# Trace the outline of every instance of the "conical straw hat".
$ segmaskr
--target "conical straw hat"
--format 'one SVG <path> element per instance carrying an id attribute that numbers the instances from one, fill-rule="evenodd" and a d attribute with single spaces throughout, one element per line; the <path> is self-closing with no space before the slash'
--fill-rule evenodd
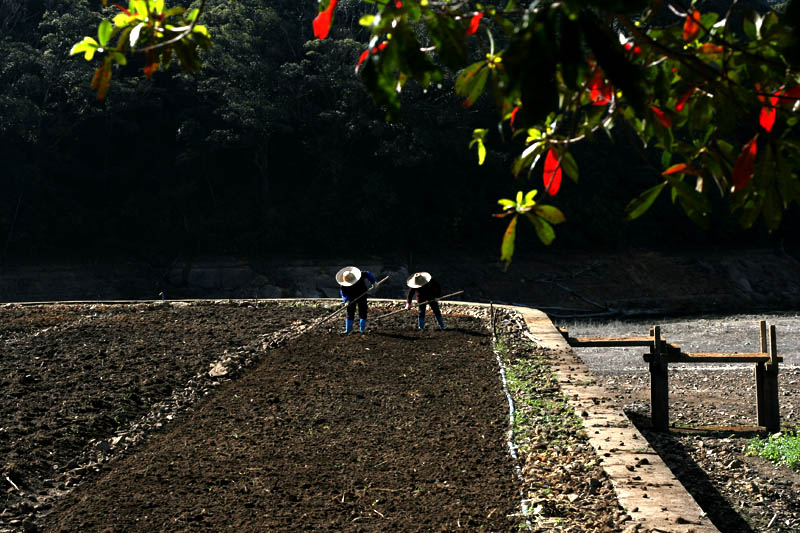
<path id="1" fill-rule="evenodd" d="M 339 285 L 344 286 L 351 286 L 357 282 L 361 277 L 361 270 L 354 266 L 347 266 L 338 271 L 336 275 L 336 280 Z"/>
<path id="2" fill-rule="evenodd" d="M 411 288 L 419 288 L 425 285 L 430 281 L 432 276 L 426 272 L 417 272 L 408 278 L 407 282 L 407 286 Z"/>

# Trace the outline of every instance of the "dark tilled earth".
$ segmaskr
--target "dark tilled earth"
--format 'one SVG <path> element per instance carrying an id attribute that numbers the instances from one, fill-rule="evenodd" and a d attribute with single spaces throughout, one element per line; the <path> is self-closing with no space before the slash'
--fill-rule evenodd
<path id="1" fill-rule="evenodd" d="M 332 307 L 312 304 L 241 304 L 220 302 L 119 305 L 3 305 L 0 337 L 3 342 L 0 403 L 3 504 L 0 513 L 0 531 L 365 531 L 516 530 L 524 521 L 520 508 L 525 500 L 535 512 L 531 531 L 573 530 L 614 531 L 626 520 L 593 453 L 576 428 L 563 429 L 556 424 L 534 428 L 545 444 L 521 452 L 516 462 L 507 450 L 508 409 L 486 320 L 447 309 L 448 330 L 415 331 L 413 315 L 401 314 L 373 323 L 368 334 L 340 335 L 341 315 L 320 324 Z M 547 379 L 546 362 L 540 360 L 529 379 Z M 528 342 L 513 357 L 538 357 Z M 507 321 L 500 328 L 509 340 L 519 325 Z M 373 317 L 395 308 L 385 305 L 372 309 Z M 559 395 L 549 386 L 547 396 Z"/>
<path id="2" fill-rule="evenodd" d="M 312 529 L 346 531 L 516 530 L 521 524 L 520 499 L 528 505 L 532 531 L 624 531 L 628 523 L 581 432 L 551 422 L 566 417 L 562 407 L 541 409 L 542 400 L 511 390 L 521 408 L 533 422 L 520 450 L 521 480 L 504 441 L 509 419 L 486 323 L 467 315 L 464 307 L 447 310 L 450 331 L 417 333 L 408 314 L 373 322 L 369 335 L 340 336 L 340 316 L 303 335 L 296 336 L 333 308 L 316 305 L 221 303 L 198 304 L 74 305 L 2 306 L 0 370 L 0 483 L 6 496 L 0 510 L 0 531 L 254 531 Z M 648 431 L 647 373 L 638 372 L 598 375 L 722 531 L 800 531 L 797 498 L 800 488 L 798 474 L 743 453 L 752 431 L 696 431 L 704 423 L 735 425 L 752 422 L 751 404 L 728 391 L 746 391 L 753 376 L 746 372 L 675 372 L 671 378 L 675 430 L 667 436 Z M 512 348 L 510 358 L 520 360 L 549 406 L 558 403 L 545 364 L 528 343 L 512 340 L 517 323 L 507 319 L 501 333 Z M 798 375 L 788 368 L 781 373 L 784 406 L 795 405 Z"/>

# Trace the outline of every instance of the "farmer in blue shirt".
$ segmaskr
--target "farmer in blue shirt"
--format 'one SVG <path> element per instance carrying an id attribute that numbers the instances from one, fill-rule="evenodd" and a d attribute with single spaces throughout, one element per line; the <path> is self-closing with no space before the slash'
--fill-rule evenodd
<path id="1" fill-rule="evenodd" d="M 354 266 L 349 266 L 340 270 L 336 275 L 336 280 L 340 287 L 340 291 L 343 301 L 347 304 L 346 311 L 347 316 L 345 324 L 345 329 L 344 333 L 350 333 L 353 327 L 355 315 L 356 307 L 358 308 L 359 318 L 359 327 L 361 334 L 366 331 L 368 308 L 367 304 L 368 280 L 373 289 L 376 285 L 376 278 L 368 271 L 362 271 Z"/>
<path id="2" fill-rule="evenodd" d="M 424 330 L 425 326 L 425 314 L 427 305 L 430 305 L 434 315 L 441 329 L 446 329 L 437 300 L 435 299 L 441 296 L 441 288 L 439 283 L 427 272 L 417 272 L 408 278 L 407 285 L 409 288 L 406 304 L 406 309 L 410 309 L 412 300 L 416 294 L 419 309 L 418 318 L 418 330 Z"/>

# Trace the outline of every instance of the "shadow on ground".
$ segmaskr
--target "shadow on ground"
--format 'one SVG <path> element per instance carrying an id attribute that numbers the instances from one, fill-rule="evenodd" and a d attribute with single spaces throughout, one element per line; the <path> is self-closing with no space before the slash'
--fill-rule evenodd
<path id="1" fill-rule="evenodd" d="M 718 490 L 706 473 L 695 461 L 675 434 L 658 432 L 653 429 L 649 416 L 650 415 L 626 410 L 626 414 L 664 461 L 676 477 L 707 514 L 712 523 L 723 533 L 753 533 L 754 531 Z M 707 436 L 714 434 L 721 438 L 736 438 L 749 439 L 759 433 L 752 431 L 725 431 L 705 430 L 701 432 Z"/>

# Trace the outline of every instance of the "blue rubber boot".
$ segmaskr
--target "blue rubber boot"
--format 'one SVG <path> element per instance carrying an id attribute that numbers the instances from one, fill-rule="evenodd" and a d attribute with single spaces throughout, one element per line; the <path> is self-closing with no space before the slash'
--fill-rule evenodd
<path id="1" fill-rule="evenodd" d="M 346 319 L 345 324 L 345 329 L 343 333 L 346 334 L 350 333 L 352 331 L 354 322 L 353 320 Z"/>
<path id="2" fill-rule="evenodd" d="M 367 324 L 367 320 L 365 319 L 360 319 L 359 322 L 359 328 L 361 333 L 364 333 L 366 329 Z"/>
<path id="3" fill-rule="evenodd" d="M 418 317 L 418 329 L 420 330 L 424 330 L 425 326 L 425 317 Z"/>
<path id="4" fill-rule="evenodd" d="M 446 325 L 445 324 L 442 316 L 437 316 L 436 318 L 439 325 L 442 330 L 446 329 Z"/>

